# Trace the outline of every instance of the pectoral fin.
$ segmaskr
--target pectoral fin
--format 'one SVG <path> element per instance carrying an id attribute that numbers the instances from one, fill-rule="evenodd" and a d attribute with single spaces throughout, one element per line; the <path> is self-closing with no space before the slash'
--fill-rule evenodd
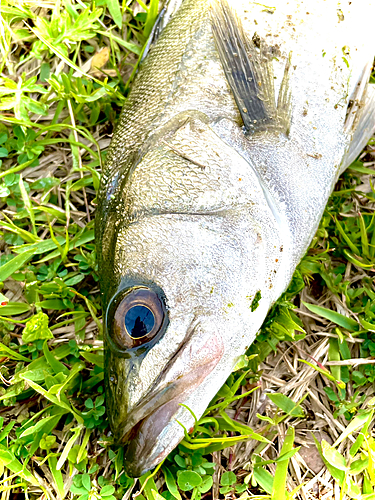
<path id="1" fill-rule="evenodd" d="M 368 84 L 359 106 L 357 104 L 356 113 L 355 111 L 356 117 L 351 117 L 350 120 L 355 123 L 352 125 L 355 129 L 350 146 L 343 160 L 340 170 L 340 174 L 352 163 L 353 163 L 364 147 L 374 132 L 375 130 L 375 84 Z"/>

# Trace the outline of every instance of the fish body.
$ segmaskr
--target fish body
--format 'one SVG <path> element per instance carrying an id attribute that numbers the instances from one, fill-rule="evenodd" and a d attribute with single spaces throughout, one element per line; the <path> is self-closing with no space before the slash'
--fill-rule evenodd
<path id="1" fill-rule="evenodd" d="M 298 262 L 308 248 L 338 176 L 359 153 L 374 129 L 374 95 L 367 84 L 374 54 L 367 25 L 374 9 L 370 2 L 302 1 L 278 1 L 273 8 L 245 0 L 182 0 L 144 60 L 113 137 L 102 179 L 97 218 L 99 269 L 105 311 L 105 355 L 107 408 L 115 440 L 126 447 L 125 466 L 128 474 L 137 477 L 158 464 L 185 436 L 181 424 L 190 429 L 195 421 L 185 405 L 199 418 L 255 337 L 270 307 L 287 287 Z"/>

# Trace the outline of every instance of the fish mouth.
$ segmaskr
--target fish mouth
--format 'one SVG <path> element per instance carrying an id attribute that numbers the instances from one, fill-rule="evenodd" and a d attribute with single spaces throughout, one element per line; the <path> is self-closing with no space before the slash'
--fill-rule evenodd
<path id="1" fill-rule="evenodd" d="M 124 468 L 128 476 L 133 477 L 139 477 L 155 467 L 175 448 L 184 436 L 184 432 L 183 427 L 180 431 L 177 426 L 174 430 L 173 435 L 163 439 L 163 434 L 168 434 L 168 427 L 171 427 L 173 416 L 177 413 L 180 408 L 180 398 L 176 397 L 158 408 L 152 413 L 137 423 L 124 437 L 125 443 Z"/>
<path id="2" fill-rule="evenodd" d="M 190 342 L 177 352 L 162 378 L 153 390 L 147 395 L 145 399 L 129 412 L 116 440 L 118 444 L 125 447 L 124 466 L 126 473 L 131 477 L 139 477 L 153 468 L 165 458 L 177 445 L 184 438 L 184 429 L 174 417 L 181 410 L 181 406 L 215 368 L 222 357 L 224 350 L 222 339 L 217 336 L 212 336 L 202 345 L 196 346 L 194 342 Z M 185 367 L 184 373 L 180 372 Z"/>

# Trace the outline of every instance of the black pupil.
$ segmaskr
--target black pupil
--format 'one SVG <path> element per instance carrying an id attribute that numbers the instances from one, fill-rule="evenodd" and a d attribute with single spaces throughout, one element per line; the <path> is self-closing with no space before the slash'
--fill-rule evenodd
<path id="1" fill-rule="evenodd" d="M 153 328 L 155 323 L 155 319 L 153 314 L 151 310 L 144 306 L 138 305 L 140 306 L 135 306 L 129 309 L 125 316 L 125 326 L 127 331 L 131 337 L 136 338 L 141 338 L 148 334 Z"/>

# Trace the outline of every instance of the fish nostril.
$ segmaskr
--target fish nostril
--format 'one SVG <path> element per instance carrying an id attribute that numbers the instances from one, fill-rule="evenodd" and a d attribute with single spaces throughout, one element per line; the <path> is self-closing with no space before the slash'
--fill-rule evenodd
<path id="1" fill-rule="evenodd" d="M 117 385 L 118 381 L 117 375 L 115 369 L 114 371 L 113 367 L 110 367 L 109 372 L 109 380 L 111 384 L 116 385 Z"/>

